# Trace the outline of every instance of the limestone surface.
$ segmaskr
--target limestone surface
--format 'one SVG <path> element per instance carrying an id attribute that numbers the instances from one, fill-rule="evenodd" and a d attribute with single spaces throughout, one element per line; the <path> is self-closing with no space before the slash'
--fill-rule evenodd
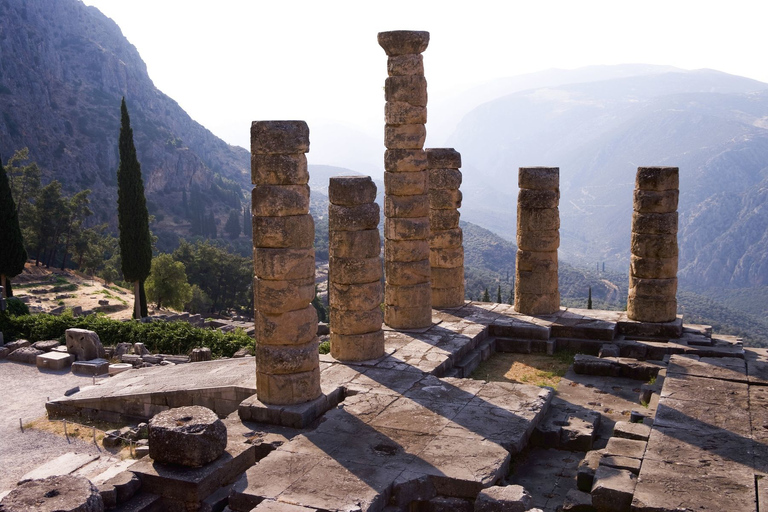
<path id="1" fill-rule="evenodd" d="M 155 415 L 149 422 L 149 455 L 156 463 L 173 464 L 190 467 L 200 467 L 217 459 L 224 452 L 227 442 L 227 431 L 225 426 L 215 413 L 209 409 L 199 406 L 190 406 L 171 409 Z"/>
<path id="2" fill-rule="evenodd" d="M 105 358 L 104 348 L 100 341 L 97 333 L 83 329 L 72 328 L 65 331 L 66 346 L 69 353 L 75 354 L 78 361 L 85 361 L 100 358 Z"/>
<path id="3" fill-rule="evenodd" d="M 22 484 L 15 488 L 6 496 L 2 500 L 0 507 L 4 512 L 104 512 L 104 504 L 97 488 L 86 478 L 67 475 L 50 477 L 38 480 L 32 480 Z"/>

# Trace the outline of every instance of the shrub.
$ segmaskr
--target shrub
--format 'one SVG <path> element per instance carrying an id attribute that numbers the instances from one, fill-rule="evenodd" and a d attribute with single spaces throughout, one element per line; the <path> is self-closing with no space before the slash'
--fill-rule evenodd
<path id="1" fill-rule="evenodd" d="M 29 309 L 27 305 L 19 299 L 14 297 L 10 297 L 6 299 L 7 309 L 7 314 L 14 316 L 29 315 Z"/>

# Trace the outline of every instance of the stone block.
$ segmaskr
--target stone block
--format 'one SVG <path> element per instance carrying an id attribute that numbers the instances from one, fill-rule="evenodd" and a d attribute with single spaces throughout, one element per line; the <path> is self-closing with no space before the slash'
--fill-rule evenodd
<path id="1" fill-rule="evenodd" d="M 633 232 L 631 235 L 631 253 L 636 256 L 644 258 L 654 258 L 659 259 L 674 258 L 678 258 L 678 250 L 677 235 L 673 233 L 655 234 Z"/>
<path id="2" fill-rule="evenodd" d="M 677 303 L 675 299 L 665 300 L 655 300 L 654 298 L 638 297 L 629 297 L 627 305 L 627 317 L 631 320 L 642 322 L 657 323 L 671 322 L 676 319 L 677 307 Z"/>
<path id="3" fill-rule="evenodd" d="M 279 405 L 287 405 L 298 404 L 315 399 L 321 395 L 319 367 L 307 372 L 284 375 L 275 375 L 263 373 L 257 370 L 257 391 L 258 399 L 266 404 Z"/>
<path id="4" fill-rule="evenodd" d="M 259 278 L 269 280 L 288 280 L 313 278 L 315 273 L 315 254 L 313 248 L 305 249 L 295 249 L 253 248 L 254 275 Z"/>
<path id="5" fill-rule="evenodd" d="M 420 217 L 418 218 L 386 218 L 384 225 L 384 235 L 387 240 L 428 240 L 430 232 L 430 223 L 428 217 Z"/>
<path id="6" fill-rule="evenodd" d="M 388 194 L 384 200 L 385 217 L 404 218 L 423 218 L 428 217 L 430 205 L 428 194 L 397 196 L 399 195 Z"/>
<path id="7" fill-rule="evenodd" d="M 524 208 L 535 209 L 550 209 L 557 208 L 559 203 L 560 195 L 559 189 L 549 190 L 526 189 L 522 187 L 518 194 L 518 205 Z"/>
<path id="8" fill-rule="evenodd" d="M 443 210 L 430 209 L 429 218 L 431 229 L 435 231 L 441 231 L 459 228 L 460 212 L 453 209 Z"/>
<path id="9" fill-rule="evenodd" d="M 253 121 L 251 128 L 251 152 L 259 154 L 278 154 L 307 153 L 309 149 L 309 129 L 305 121 Z"/>
<path id="10" fill-rule="evenodd" d="M 460 208 L 462 203 L 462 194 L 460 190 L 456 189 L 437 189 L 430 188 L 429 195 L 429 205 L 431 209 L 435 209 L 448 210 Z"/>
<path id="11" fill-rule="evenodd" d="M 429 253 L 429 260 L 432 268 L 456 268 L 464 265 L 464 248 L 462 247 L 451 248 L 431 249 Z"/>
<path id="12" fill-rule="evenodd" d="M 36 480 L 32 480 L 19 485 L 10 491 L 2 500 L 2 511 L 7 512 L 24 512 L 37 511 L 41 512 L 56 511 L 103 512 L 104 508 L 103 500 L 97 488 L 87 479 L 80 476 L 62 475 Z"/>
<path id="13" fill-rule="evenodd" d="M 549 190 L 554 190 L 559 188 L 559 168 L 541 167 L 529 167 L 525 168 L 521 167 L 518 174 L 518 186 L 522 189 Z"/>
<path id="14" fill-rule="evenodd" d="M 152 417 L 149 421 L 149 455 L 156 463 L 167 464 L 174 464 L 189 467 L 201 467 L 215 460 L 224 453 L 227 443 L 227 430 L 225 425 L 212 410 L 198 406 L 188 406 L 166 410 Z"/>
<path id="15" fill-rule="evenodd" d="M 559 291 L 548 294 L 533 294 L 519 293 L 516 288 L 515 295 L 515 302 L 514 307 L 515 311 L 525 314 L 533 315 L 544 314 L 550 314 L 559 311 L 560 307 L 560 296 Z"/>
<path id="16" fill-rule="evenodd" d="M 46 353 L 41 350 L 36 349 L 30 346 L 15 349 L 6 356 L 8 360 L 20 363 L 29 364 L 37 364 L 37 357 Z"/>
<path id="17" fill-rule="evenodd" d="M 65 368 L 71 365 L 73 356 L 69 354 L 58 352 L 49 352 L 47 353 L 43 353 L 36 356 L 36 364 L 39 369 L 60 370 Z"/>
<path id="18" fill-rule="evenodd" d="M 427 158 L 424 149 L 386 149 L 384 159 L 385 167 L 385 171 L 400 173 L 405 172 L 420 172 L 424 173 L 424 180 L 428 179 L 426 171 L 427 165 Z"/>
<path id="19" fill-rule="evenodd" d="M 346 258 L 367 258 L 379 256 L 381 252 L 381 239 L 378 229 L 370 229 L 359 231 L 334 231 L 329 233 L 329 254 L 335 257 Z"/>
<path id="20" fill-rule="evenodd" d="M 428 258 L 423 260 L 411 262 L 385 262 L 386 282 L 391 285 L 402 286 L 413 285 L 426 282 L 430 280 L 432 273 Z"/>
<path id="21" fill-rule="evenodd" d="M 540 273 L 553 273 L 556 275 L 558 271 L 558 256 L 556 251 L 544 252 L 538 252 L 518 250 L 516 254 L 516 269 L 527 272 Z"/>
<path id="22" fill-rule="evenodd" d="M 330 178 L 329 182 L 328 193 L 329 201 L 333 204 L 344 206 L 356 206 L 374 202 L 377 194 L 377 188 L 370 176 L 335 176 Z"/>
<path id="23" fill-rule="evenodd" d="M 408 286 L 398 286 L 390 285 L 386 287 L 384 301 L 387 305 L 403 307 L 412 307 L 422 305 L 431 305 L 431 288 L 429 282 Z M 365 309 L 363 308 L 355 308 L 358 309 Z"/>
<path id="24" fill-rule="evenodd" d="M 309 180 L 308 168 L 306 155 L 302 153 L 292 154 L 265 154 L 251 153 L 251 178 L 253 184 L 262 185 L 300 185 L 307 184 Z"/>
<path id="25" fill-rule="evenodd" d="M 329 259 L 329 276 L 331 282 L 338 284 L 359 284 L 380 281 L 383 276 L 382 261 L 379 256 L 368 258 L 339 258 L 332 255 Z"/>
<path id="26" fill-rule="evenodd" d="M 559 229 L 544 231 L 524 231 L 518 230 L 516 236 L 517 245 L 519 250 L 538 252 L 548 252 L 557 251 L 560 244 L 560 240 Z"/>
<path id="27" fill-rule="evenodd" d="M 382 285 L 380 281 L 376 281 L 371 283 L 353 284 L 349 285 L 329 282 L 329 290 L 330 306 L 339 310 L 345 310 L 368 311 L 382 303 Z"/>
<path id="28" fill-rule="evenodd" d="M 458 190 L 462 182 L 462 174 L 459 169 L 449 168 L 428 168 L 429 184 L 429 190 Z"/>
<path id="29" fill-rule="evenodd" d="M 388 125 L 425 125 L 427 121 L 427 107 L 412 105 L 406 102 L 397 101 L 385 102 L 385 123 Z"/>
<path id="30" fill-rule="evenodd" d="M 259 372 L 281 375 L 295 373 L 308 372 L 319 366 L 318 341 L 315 339 L 302 345 L 268 345 L 257 343 L 255 350 L 256 365 Z"/>
<path id="31" fill-rule="evenodd" d="M 601 458 L 600 465 L 629 471 L 637 476 L 640 471 L 642 460 L 635 458 L 616 455 L 606 455 Z"/>
<path id="32" fill-rule="evenodd" d="M 449 230 L 431 230 L 429 240 L 430 244 L 430 248 L 434 249 L 457 248 L 462 246 L 463 242 L 463 233 L 461 228 L 454 228 Z"/>
<path id="33" fill-rule="evenodd" d="M 594 512 L 596 510 L 592 504 L 592 496 L 587 492 L 583 492 L 579 490 L 573 489 L 566 494 L 562 507 L 558 510 L 561 512 Z"/>
<path id="34" fill-rule="evenodd" d="M 465 296 L 465 288 L 462 282 L 462 284 L 449 288 L 432 288 L 431 294 L 432 296 L 432 308 L 451 308 L 460 306 L 464 304 Z"/>
<path id="35" fill-rule="evenodd" d="M 387 68 L 389 76 L 424 75 L 423 58 L 419 53 L 411 53 L 390 56 L 387 61 Z"/>
<path id="36" fill-rule="evenodd" d="M 385 345 L 384 331 L 380 330 L 362 334 L 337 334 L 332 332 L 330 336 L 330 352 L 333 357 L 340 361 L 360 361 L 376 359 L 384 355 Z"/>
<path id="37" fill-rule="evenodd" d="M 601 450 L 593 450 L 587 452 L 584 458 L 580 462 L 577 469 L 577 488 L 581 491 L 587 493 L 591 491 L 593 485 L 595 472 L 599 466 L 602 455 Z"/>
<path id="38" fill-rule="evenodd" d="M 105 358 L 105 353 L 104 348 L 98 336 L 95 332 L 83 329 L 77 329 L 73 328 L 65 331 L 66 344 L 68 352 L 74 354 L 81 361 L 99 358 Z"/>
<path id="39" fill-rule="evenodd" d="M 564 450 L 586 452 L 592 450 L 594 441 L 597 435 L 597 429 L 600 423 L 600 413 L 593 411 L 580 411 L 580 412 L 566 415 L 564 423 L 560 431 L 559 447 Z"/>
<path id="40" fill-rule="evenodd" d="M 610 357 L 620 357 L 620 350 L 618 345 L 611 343 L 609 344 L 605 344 L 601 346 L 597 357 L 603 358 Z"/>
<path id="41" fill-rule="evenodd" d="M 459 169 L 462 165 L 461 154 L 453 148 L 430 148 L 426 150 L 430 169 Z M 460 172 L 459 174 L 459 181 L 454 188 L 458 188 L 460 181 Z M 440 189 L 444 187 L 436 187 Z"/>
<path id="42" fill-rule="evenodd" d="M 150 355 L 150 351 L 146 348 L 145 344 L 141 342 L 138 342 L 133 344 L 133 353 L 141 356 L 145 356 Z"/>
<path id="43" fill-rule="evenodd" d="M 673 189 L 662 191 L 656 191 L 635 189 L 633 205 L 634 211 L 645 213 L 669 213 L 676 212 L 678 207 L 678 200 L 679 192 L 677 189 Z"/>
<path id="44" fill-rule="evenodd" d="M 385 305 L 384 318 L 385 324 L 395 329 L 412 329 L 428 327 L 432 324 L 432 313 L 431 304 L 426 306 L 412 307 L 404 307 L 389 305 Z"/>
<path id="45" fill-rule="evenodd" d="M 20 339 L 6 344 L 3 346 L 11 352 L 20 348 L 26 347 L 30 347 L 33 343 L 24 339 Z"/>
<path id="46" fill-rule="evenodd" d="M 331 308 L 330 315 L 331 324 L 333 333 L 343 335 L 364 334 L 380 330 L 383 322 L 383 312 L 379 305 L 369 310 L 356 311 L 354 310 L 340 310 L 335 308 Z"/>
<path id="47" fill-rule="evenodd" d="M 258 343 L 273 345 L 300 345 L 311 341 L 315 336 L 317 329 L 317 311 L 311 304 L 301 309 L 290 311 L 280 314 L 272 315 L 256 311 L 254 316 L 255 338 Z"/>
<path id="48" fill-rule="evenodd" d="M 396 31 L 379 32 L 377 37 L 379 45 L 383 48 L 388 56 L 393 56 L 411 54 L 419 54 L 426 50 L 429 42 L 429 32 L 423 31 L 413 31 L 400 30 Z"/>
<path id="49" fill-rule="evenodd" d="M 385 98 L 387 102 L 405 102 L 415 106 L 427 107 L 427 82 L 424 76 L 395 76 L 386 78 L 385 83 Z M 414 148 L 395 148 L 398 149 L 416 149 Z M 424 125 L 414 125 L 418 127 Z"/>
<path id="50" fill-rule="evenodd" d="M 474 509 L 473 502 L 467 499 L 454 497 L 437 496 L 427 501 L 425 510 L 428 512 L 472 512 Z"/>
<path id="51" fill-rule="evenodd" d="M 109 371 L 109 362 L 104 359 L 93 359 L 95 360 L 83 361 L 77 361 L 72 363 L 71 368 L 72 373 L 91 376 L 106 375 Z"/>
<path id="52" fill-rule="evenodd" d="M 431 272 L 431 282 L 432 288 L 452 288 L 464 282 L 464 266 L 452 268 L 434 268 Z"/>
<path id="53" fill-rule="evenodd" d="M 558 272 L 537 272 L 527 271 L 516 268 L 516 275 L 515 292 L 522 294 L 552 294 L 558 291 Z"/>
<path id="54" fill-rule="evenodd" d="M 258 185 L 252 189 L 252 196 L 251 211 L 253 216 L 271 217 L 290 216 L 296 216 L 306 214 L 309 210 L 309 206 L 310 190 L 308 185 Z"/>
<path id="55" fill-rule="evenodd" d="M 509 485 L 507 486 L 493 486 L 482 490 L 477 496 L 475 503 L 475 512 L 524 512 L 530 509 L 533 504 L 533 499 L 529 492 L 521 486 L 517 485 Z"/>
<path id="56" fill-rule="evenodd" d="M 632 233 L 641 234 L 656 234 L 660 235 L 667 234 L 676 234 L 678 230 L 678 216 L 677 212 L 669 213 L 644 213 L 634 212 L 632 218 Z"/>
<path id="57" fill-rule="evenodd" d="M 11 351 L 7 347 L 3 346 L 1 347 L 0 348 L 0 359 L 5 359 L 9 355 Z"/>
<path id="58" fill-rule="evenodd" d="M 679 169 L 676 167 L 638 167 L 636 176 L 635 189 L 659 191 L 679 189 Z"/>
<path id="59" fill-rule="evenodd" d="M 329 231 L 358 231 L 376 229 L 378 226 L 380 218 L 380 209 L 377 203 L 369 203 L 350 207 L 330 204 L 328 209 Z"/>
<path id="60" fill-rule="evenodd" d="M 630 275 L 629 282 L 629 297 L 647 297 L 656 299 L 675 298 L 677 290 L 677 278 L 655 279 L 640 278 Z"/>
<path id="61" fill-rule="evenodd" d="M 122 471 L 122 472 L 109 479 L 104 483 L 105 487 L 115 489 L 115 494 L 116 502 L 121 504 L 125 503 L 133 497 L 137 493 L 141 486 L 141 483 L 138 477 L 133 473 L 129 471 Z"/>
<path id="62" fill-rule="evenodd" d="M 387 124 L 385 127 L 385 137 L 384 142 L 386 147 L 390 149 L 418 149 L 422 148 L 426 139 L 426 129 L 424 124 L 407 124 L 397 125 Z"/>
<path id="63" fill-rule="evenodd" d="M 632 473 L 626 470 L 612 468 L 607 466 L 599 466 L 595 474 L 593 487 L 591 492 L 593 505 L 598 512 L 629 512 L 631 507 L 633 495 L 637 481 L 637 477 Z"/>
<path id="64" fill-rule="evenodd" d="M 267 314 L 278 314 L 305 308 L 315 296 L 315 284 L 313 278 L 308 279 L 282 280 L 274 281 L 255 278 L 254 283 L 254 307 L 256 311 Z"/>
<path id="65" fill-rule="evenodd" d="M 59 340 L 44 340 L 36 342 L 31 345 L 32 347 L 45 352 L 49 352 L 60 346 Z"/>
<path id="66" fill-rule="evenodd" d="M 610 455 L 628 457 L 638 459 L 642 459 L 645 453 L 647 442 L 643 441 L 616 437 L 611 437 L 603 451 L 603 455 Z"/>
<path id="67" fill-rule="evenodd" d="M 518 204 L 517 213 L 517 227 L 518 231 L 529 231 L 538 232 L 559 230 L 560 226 L 559 208 L 539 209 L 526 208 Z"/>
<path id="68" fill-rule="evenodd" d="M 395 172 L 385 171 L 384 176 L 385 194 L 395 196 L 422 195 L 428 193 L 428 188 L 427 172 Z"/>
<path id="69" fill-rule="evenodd" d="M 385 261 L 392 262 L 412 262 L 430 259 L 430 253 L 429 242 L 426 240 L 407 240 L 403 241 L 391 240 L 386 240 L 384 249 L 385 255 Z"/>
<path id="70" fill-rule="evenodd" d="M 314 220 L 310 214 L 280 217 L 252 217 L 254 247 L 263 248 L 280 248 L 309 249 L 313 247 L 314 239 Z"/>
<path id="71" fill-rule="evenodd" d="M 630 260 L 630 276 L 638 278 L 658 279 L 673 278 L 677 277 L 678 265 L 678 257 L 662 258 L 651 258 L 633 255 Z"/>

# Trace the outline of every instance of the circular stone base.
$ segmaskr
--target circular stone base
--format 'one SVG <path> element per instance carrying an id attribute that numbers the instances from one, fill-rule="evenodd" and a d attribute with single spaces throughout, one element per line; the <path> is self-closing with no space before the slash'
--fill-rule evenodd
<path id="1" fill-rule="evenodd" d="M 133 368 L 133 365 L 126 363 L 116 363 L 114 364 L 110 364 L 108 368 L 108 373 L 110 376 L 118 374 Z"/>
<path id="2" fill-rule="evenodd" d="M 227 434 L 226 427 L 213 411 L 207 408 L 199 406 L 187 406 L 168 410 L 155 415 L 149 422 L 149 455 L 155 462 L 173 464 L 191 467 L 199 467 L 213 461 L 223 454 L 227 443 Z"/>
<path id="3" fill-rule="evenodd" d="M 102 499 L 96 487 L 86 478 L 64 475 L 29 481 L 13 489 L 2 501 L 2 512 L 104 512 L 104 505 Z"/>

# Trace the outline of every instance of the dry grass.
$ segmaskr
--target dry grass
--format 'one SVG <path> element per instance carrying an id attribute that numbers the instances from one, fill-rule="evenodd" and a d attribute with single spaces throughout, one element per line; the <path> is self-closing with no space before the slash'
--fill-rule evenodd
<path id="1" fill-rule="evenodd" d="M 560 381 L 573 361 L 573 354 L 567 353 L 558 353 L 553 356 L 542 354 L 527 354 L 497 353 L 481 364 L 472 374 L 472 378 L 487 381 L 513 382 L 557 388 Z"/>
<path id="2" fill-rule="evenodd" d="M 36 419 L 24 424 L 24 429 L 43 431 L 51 433 L 62 437 L 76 438 L 88 442 L 93 442 L 94 436 L 93 427 L 96 428 L 95 432 L 96 442 L 99 447 L 123 459 L 131 457 L 130 447 L 124 447 L 120 449 L 110 448 L 103 447 L 103 440 L 105 436 L 105 431 L 121 428 L 123 426 L 102 422 L 91 422 L 87 425 L 73 423 L 68 421 L 66 425 L 66 434 L 63 420 L 50 420 L 45 416 Z"/>

